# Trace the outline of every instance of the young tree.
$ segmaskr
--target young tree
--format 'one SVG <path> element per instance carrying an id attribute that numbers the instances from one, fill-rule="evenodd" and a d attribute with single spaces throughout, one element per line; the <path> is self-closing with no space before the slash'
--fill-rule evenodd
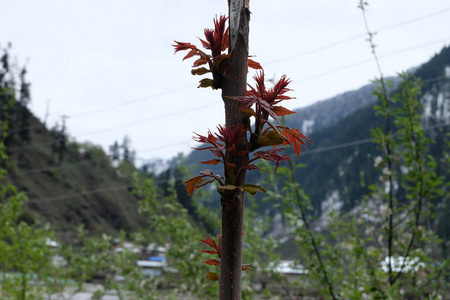
<path id="1" fill-rule="evenodd" d="M 250 13 L 248 0 L 229 0 L 228 4 L 229 14 L 229 29 L 225 29 L 227 19 L 224 15 L 214 20 L 214 29 L 205 29 L 205 40 L 200 39 L 204 48 L 211 51 L 209 55 L 190 43 L 175 42 L 175 52 L 189 50 L 188 54 L 183 58 L 200 57 L 194 62 L 192 75 L 212 74 L 212 79 L 201 79 L 199 87 L 211 87 L 215 89 L 222 89 L 222 97 L 225 109 L 225 126 L 218 125 L 218 133 L 214 134 L 209 131 L 206 136 L 198 135 L 193 139 L 208 146 L 197 150 L 210 150 L 216 158 L 201 163 L 215 165 L 222 162 L 224 166 L 224 176 L 217 175 L 210 170 L 204 170 L 198 176 L 186 181 L 188 194 L 192 194 L 194 190 L 215 181 L 220 185 L 217 189 L 221 196 L 222 214 L 222 232 L 218 245 L 209 238 L 202 241 L 216 249 L 210 252 L 219 255 L 220 261 L 209 262 L 213 264 L 220 264 L 220 275 L 208 273 L 208 279 L 219 280 L 220 299 L 241 299 L 241 270 L 247 268 L 242 266 L 242 235 L 243 231 L 244 191 L 253 194 L 265 191 L 261 186 L 246 183 L 246 170 L 260 169 L 253 163 L 257 158 L 275 162 L 278 166 L 279 162 L 289 160 L 289 156 L 278 153 L 285 149 L 281 146 L 292 144 L 297 155 L 301 152 L 300 145 L 305 146 L 307 138 L 297 130 L 269 122 L 269 116 L 278 122 L 278 117 L 295 113 L 277 104 L 284 100 L 293 99 L 284 94 L 290 90 L 287 86 L 291 82 L 284 75 L 272 89 L 266 90 L 263 70 L 255 76 L 256 86 L 246 90 L 248 68 L 263 69 L 260 65 L 248 58 L 249 25 Z M 274 146 L 271 150 L 253 152 L 257 149 L 268 146 Z M 253 116 L 254 126 L 250 121 Z M 253 159 L 248 158 L 253 153 Z"/>

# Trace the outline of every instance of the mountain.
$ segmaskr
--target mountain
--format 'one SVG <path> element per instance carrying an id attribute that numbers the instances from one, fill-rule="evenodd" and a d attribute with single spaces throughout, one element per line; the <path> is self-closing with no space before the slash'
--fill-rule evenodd
<path id="1" fill-rule="evenodd" d="M 371 141 L 371 130 L 383 124 L 384 120 L 376 116 L 373 109 L 376 99 L 372 94 L 375 84 L 369 84 L 355 91 L 351 91 L 298 110 L 296 114 L 288 116 L 285 120 L 287 126 L 300 129 L 314 142 L 314 146 L 308 146 L 308 150 L 302 152 L 298 161 L 306 165 L 296 174 L 296 178 L 310 195 L 315 215 L 320 216 L 325 209 L 333 204 L 345 211 L 349 210 L 359 203 L 362 198 L 370 192 L 369 185 L 378 181 L 378 174 L 373 166 L 375 158 L 380 154 L 376 147 Z M 428 134 L 436 141 L 431 147 L 431 154 L 438 160 L 443 156 L 445 136 L 449 132 L 450 114 L 450 47 L 445 47 L 429 61 L 414 69 L 413 74 L 423 80 L 422 96 L 420 100 L 424 108 L 422 117 L 424 126 L 429 127 Z M 186 158 L 189 164 L 198 166 L 197 161 L 204 161 L 211 158 L 206 151 L 194 151 Z M 248 182 L 256 183 L 262 181 L 259 172 L 251 171 L 247 174 Z M 212 166 L 215 172 L 221 174 L 220 166 Z M 399 82 L 399 78 L 390 78 L 394 86 Z M 261 212 L 265 212 L 266 204 L 260 203 Z M 218 198 L 213 200 L 218 204 Z"/>
<path id="2" fill-rule="evenodd" d="M 9 116 L 10 120 L 13 110 L 21 114 L 27 114 L 28 122 L 28 140 L 23 140 L 19 134 L 24 127 L 19 128 L 16 122 L 10 122 L 10 134 L 6 141 L 6 151 L 9 157 L 4 166 L 9 170 L 5 179 L 15 185 L 19 191 L 25 191 L 29 199 L 24 208 L 24 219 L 28 221 L 39 221 L 43 223 L 50 223 L 59 240 L 69 243 L 73 242 L 76 227 L 83 224 L 88 233 L 99 234 L 104 233 L 115 234 L 122 229 L 130 231 L 140 228 L 143 223 L 142 217 L 138 213 L 138 201 L 130 192 L 131 182 L 124 173 L 135 168 L 131 165 L 124 163 L 116 169 L 112 166 L 109 158 L 100 147 L 88 143 L 80 144 L 73 141 L 67 141 L 60 130 L 49 130 L 23 106 L 16 102 Z M 64 147 L 63 156 L 59 157 L 62 144 Z"/>

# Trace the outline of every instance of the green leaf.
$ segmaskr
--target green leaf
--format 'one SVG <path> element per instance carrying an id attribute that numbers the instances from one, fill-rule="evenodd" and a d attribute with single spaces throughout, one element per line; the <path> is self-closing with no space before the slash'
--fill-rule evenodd
<path id="1" fill-rule="evenodd" d="M 263 193 L 265 193 L 265 188 L 264 190 L 261 186 L 253 184 L 244 184 L 239 187 L 242 191 L 246 192 L 252 195 L 254 195 L 258 192 Z"/>
<path id="2" fill-rule="evenodd" d="M 237 189 L 239 188 L 233 185 L 223 185 L 225 186 L 221 186 L 217 187 L 217 190 L 222 196 L 227 195 L 228 195 L 233 192 Z"/>
<path id="3" fill-rule="evenodd" d="M 199 81 L 200 85 L 197 87 L 200 88 L 213 87 L 214 80 L 212 79 L 206 78 Z"/>
<path id="4" fill-rule="evenodd" d="M 192 69 L 191 71 L 192 75 L 203 75 L 209 72 L 212 72 L 208 69 L 203 67 L 202 68 Z"/>
<path id="5" fill-rule="evenodd" d="M 262 147 L 269 146 L 279 145 L 283 142 L 284 138 L 275 130 L 271 130 L 262 136 L 258 141 L 258 147 Z"/>
<path id="6" fill-rule="evenodd" d="M 237 189 L 237 187 L 233 185 L 227 184 L 229 185 L 220 186 L 216 188 L 220 191 L 226 191 L 224 190 L 232 191 Z"/>

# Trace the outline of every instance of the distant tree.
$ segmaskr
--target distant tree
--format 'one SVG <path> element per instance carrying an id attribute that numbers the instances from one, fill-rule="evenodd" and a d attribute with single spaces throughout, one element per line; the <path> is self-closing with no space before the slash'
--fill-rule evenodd
<path id="1" fill-rule="evenodd" d="M 62 124 L 60 128 L 58 123 L 54 124 L 56 125 L 51 129 L 51 135 L 53 136 L 54 140 L 52 144 L 52 149 L 53 155 L 57 155 L 58 163 L 59 164 L 61 164 L 64 158 L 64 156 L 67 146 L 66 121 L 65 123 L 65 121 L 67 117 L 66 116 L 62 116 Z"/>
<path id="2" fill-rule="evenodd" d="M 118 163 L 120 160 L 120 149 L 119 145 L 117 141 L 115 141 L 113 145 L 109 146 L 109 156 L 112 162 L 114 163 Z"/>
<path id="3" fill-rule="evenodd" d="M 27 82 L 25 77 L 27 72 L 26 67 L 23 67 L 21 71 L 19 76 L 20 82 L 20 86 L 18 102 L 19 105 L 17 107 L 18 111 L 19 127 L 18 131 L 21 140 L 26 142 L 30 141 L 31 137 L 30 136 L 31 114 L 28 108 L 28 104 L 30 103 L 31 99 L 31 94 L 30 89 L 31 83 Z"/>
<path id="4" fill-rule="evenodd" d="M 15 140 L 18 135 L 19 139 L 17 142 L 26 142 L 30 141 L 30 128 L 31 114 L 28 109 L 28 105 L 31 100 L 30 83 L 26 81 L 26 75 L 27 71 L 25 66 L 20 71 L 18 77 L 20 84 L 18 97 L 16 97 L 16 80 L 17 74 L 13 71 L 18 68 L 10 62 L 10 56 L 9 52 L 11 48 L 11 44 L 9 44 L 7 48 L 3 49 L 3 53 L 0 58 L 0 105 L 3 110 L 8 112 L 7 116 L 9 120 L 9 135 L 5 142 L 6 145 L 11 145 Z"/>
<path id="5" fill-rule="evenodd" d="M 133 164 L 135 159 L 135 151 L 133 150 L 131 150 L 131 140 L 127 134 L 124 138 L 121 146 L 122 150 L 122 161 L 125 161 Z"/>

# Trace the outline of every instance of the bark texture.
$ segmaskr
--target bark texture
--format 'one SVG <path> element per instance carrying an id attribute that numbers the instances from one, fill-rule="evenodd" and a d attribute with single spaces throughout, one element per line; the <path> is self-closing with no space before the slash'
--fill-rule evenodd
<path id="1" fill-rule="evenodd" d="M 224 77 L 222 95 L 225 107 L 225 118 L 227 127 L 234 127 L 240 124 L 245 125 L 245 121 L 243 116 L 239 110 L 236 102 L 228 98 L 231 96 L 242 96 L 246 95 L 246 90 L 248 67 L 248 49 L 249 19 L 248 0 L 229 0 L 230 43 L 229 48 L 231 55 L 228 61 L 227 71 Z M 220 300 L 237 300 L 242 298 L 241 285 L 242 243 L 244 206 L 245 200 L 243 192 L 239 191 L 232 195 L 222 197 L 222 232 L 221 257 L 219 287 L 220 291 Z M 246 177 L 246 172 L 242 172 L 235 182 L 226 182 L 226 184 L 233 184 L 237 186 L 245 183 Z M 248 155 L 245 155 L 235 162 L 237 169 L 248 161 Z M 238 149 L 247 150 L 248 146 L 246 139 L 241 144 L 237 145 Z M 229 181 L 230 177 L 224 180 Z"/>

